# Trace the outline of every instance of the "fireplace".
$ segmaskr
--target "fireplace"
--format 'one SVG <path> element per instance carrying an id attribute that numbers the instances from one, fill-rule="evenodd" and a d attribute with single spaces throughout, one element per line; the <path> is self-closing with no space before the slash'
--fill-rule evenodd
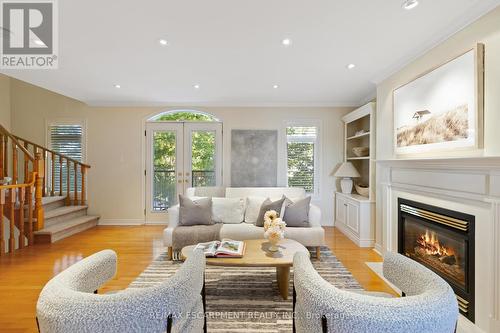
<path id="1" fill-rule="evenodd" d="M 474 323 L 474 229 L 475 217 L 470 215 L 399 198 L 398 203 L 398 252 L 422 264 L 439 275 L 451 285 L 457 297 L 460 313 Z"/>

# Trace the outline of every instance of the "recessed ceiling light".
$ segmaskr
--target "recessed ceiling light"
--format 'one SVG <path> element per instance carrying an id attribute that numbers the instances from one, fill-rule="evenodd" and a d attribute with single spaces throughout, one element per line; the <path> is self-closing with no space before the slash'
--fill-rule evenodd
<path id="1" fill-rule="evenodd" d="M 200 85 L 199 84 L 195 84 L 193 87 L 196 89 L 200 89 Z"/>
<path id="2" fill-rule="evenodd" d="M 292 42 L 290 38 L 286 38 L 282 40 L 282 44 L 285 46 L 290 46 Z"/>
<path id="3" fill-rule="evenodd" d="M 273 89 L 278 89 L 279 87 L 279 85 L 275 84 L 273 85 Z"/>
<path id="4" fill-rule="evenodd" d="M 168 45 L 168 41 L 164 39 L 161 39 L 158 41 L 160 45 L 164 46 Z"/>
<path id="5" fill-rule="evenodd" d="M 353 69 L 357 66 L 356 65 L 351 63 L 352 64 L 349 64 L 345 67 L 348 69 Z"/>
<path id="6" fill-rule="evenodd" d="M 418 0 L 405 0 L 402 5 L 402 7 L 406 10 L 410 10 L 418 6 L 419 2 Z"/>
<path id="7" fill-rule="evenodd" d="M 115 84 L 114 87 L 118 89 L 122 88 L 121 87 L 121 85 L 117 84 Z"/>

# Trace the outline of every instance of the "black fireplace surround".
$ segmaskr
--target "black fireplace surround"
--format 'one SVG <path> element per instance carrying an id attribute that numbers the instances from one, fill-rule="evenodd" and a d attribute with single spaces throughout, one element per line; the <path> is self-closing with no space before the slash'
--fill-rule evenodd
<path id="1" fill-rule="evenodd" d="M 439 275 L 451 285 L 457 297 L 460 313 L 474 323 L 474 271 L 475 267 L 474 256 L 475 224 L 475 217 L 470 215 L 400 198 L 398 198 L 398 252 L 422 264 Z"/>

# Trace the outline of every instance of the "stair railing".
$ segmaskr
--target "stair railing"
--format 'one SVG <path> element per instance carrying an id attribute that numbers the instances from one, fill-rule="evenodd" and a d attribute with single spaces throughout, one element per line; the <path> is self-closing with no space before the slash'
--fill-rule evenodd
<path id="1" fill-rule="evenodd" d="M 14 135 L 17 140 L 22 143 L 27 150 L 31 150 L 36 153 L 40 153 L 47 164 L 44 175 L 42 188 L 44 196 L 66 195 L 66 205 L 86 205 L 86 175 L 87 171 L 91 166 L 50 149 L 44 147 L 30 141 Z M 56 168 L 59 167 L 59 181 L 56 187 Z M 66 165 L 66 176 L 63 175 L 63 166 Z M 78 192 L 78 183 L 80 177 L 80 192 Z M 73 186 L 73 193 L 71 193 L 71 186 Z M 64 193 L 64 186 L 66 189 L 66 193 Z M 73 179 L 70 178 L 73 174 Z M 50 180 L 48 180 L 50 174 Z"/>
<path id="2" fill-rule="evenodd" d="M 13 252 L 15 248 L 15 226 L 19 231 L 18 247 L 22 249 L 25 245 L 25 236 L 28 240 L 28 245 L 33 244 L 33 232 L 43 228 L 44 224 L 44 212 L 42 204 L 42 192 L 44 168 L 44 162 L 41 154 L 34 155 L 30 152 L 8 131 L 0 124 L 0 218 L 0 256 L 5 253 L 5 246 L 4 223 L 9 223 L 8 251 Z M 20 159 L 24 164 L 24 168 L 20 171 Z M 6 181 L 6 177 L 10 177 L 10 181 Z M 7 216 L 8 222 L 2 218 Z"/>
<path id="3" fill-rule="evenodd" d="M 15 226 L 20 232 L 18 243 L 20 248 L 25 246 L 25 236 L 29 245 L 33 244 L 34 238 L 34 232 L 44 228 L 44 213 L 42 198 L 47 196 L 66 195 L 66 205 L 86 205 L 86 173 L 91 166 L 13 134 L 0 125 L 0 180 L 4 180 L 0 184 L 0 217 L 5 216 L 9 220 L 0 219 L 0 255 L 5 254 L 5 247 L 3 223 L 10 223 L 10 234 L 8 240 L 8 251 L 13 252 L 15 248 Z M 6 177 L 11 178 L 9 183 L 5 182 Z"/>

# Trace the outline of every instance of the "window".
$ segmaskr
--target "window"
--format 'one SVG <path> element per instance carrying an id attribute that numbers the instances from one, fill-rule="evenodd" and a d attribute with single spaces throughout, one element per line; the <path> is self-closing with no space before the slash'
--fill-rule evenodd
<path id="1" fill-rule="evenodd" d="M 170 111 L 164 112 L 149 119 L 149 121 L 159 121 L 157 122 L 165 121 L 169 121 L 188 122 L 192 121 L 197 122 L 195 121 L 202 122 L 218 122 L 219 120 L 212 115 L 201 111 L 178 110 L 174 111 Z"/>
<path id="2" fill-rule="evenodd" d="M 300 187 L 305 189 L 307 193 L 312 193 L 316 194 L 318 190 L 316 185 L 318 180 L 317 173 L 317 147 L 318 127 L 314 126 L 290 126 L 286 128 L 287 146 L 287 181 L 289 187 Z"/>
<path id="3" fill-rule="evenodd" d="M 53 123 L 48 126 L 48 133 L 49 149 L 75 160 L 79 161 L 83 161 L 83 128 L 82 124 Z M 61 161 L 57 155 L 54 161 L 49 161 L 54 164 L 55 175 L 54 180 L 54 188 L 58 192 L 61 186 L 60 181 L 60 165 Z M 67 176 L 67 162 L 64 158 L 62 165 L 62 169 L 63 185 L 62 192 L 66 193 L 66 184 L 65 180 Z M 74 191 L 74 166 L 72 162 L 70 165 L 70 191 Z M 81 191 L 81 175 L 78 171 L 77 187 L 78 186 L 77 190 Z"/>

